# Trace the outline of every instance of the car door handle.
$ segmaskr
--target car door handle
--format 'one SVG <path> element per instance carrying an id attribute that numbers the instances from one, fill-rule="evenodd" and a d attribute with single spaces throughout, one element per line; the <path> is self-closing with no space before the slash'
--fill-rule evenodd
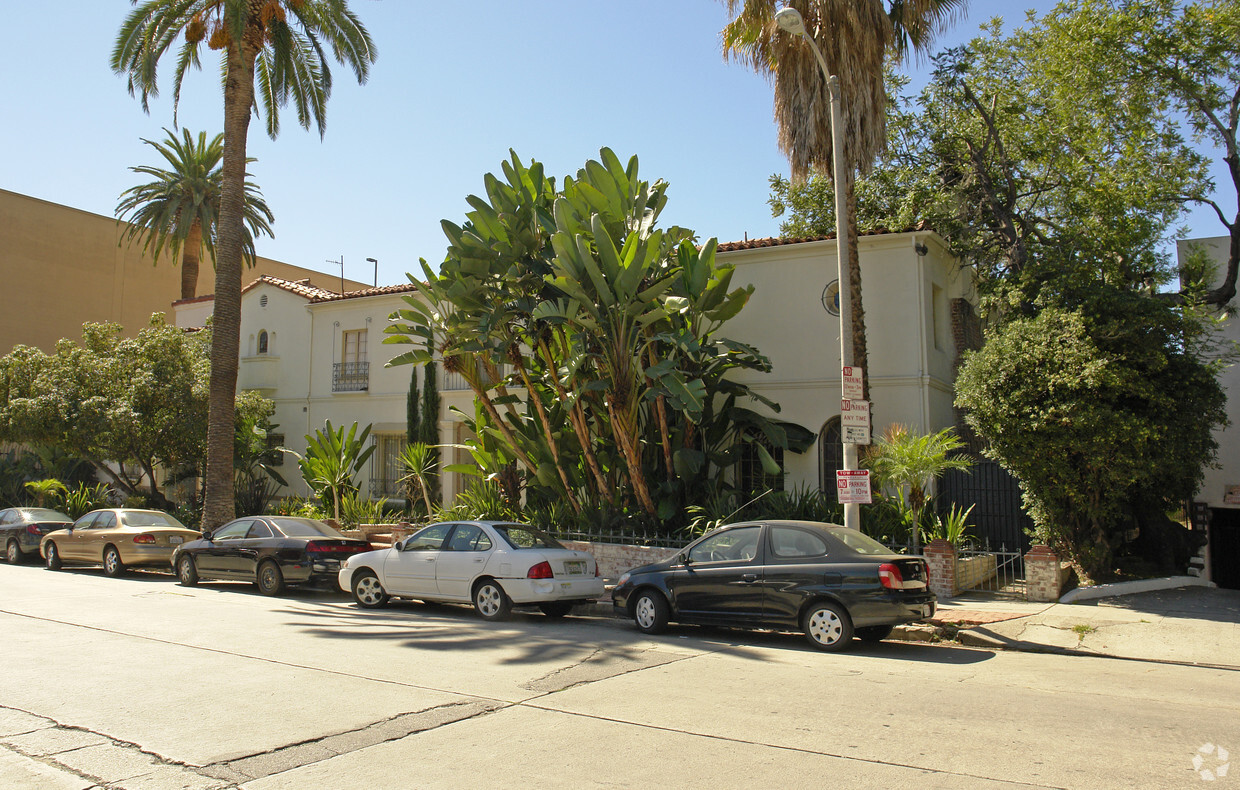
<path id="1" fill-rule="evenodd" d="M 747 584 L 753 583 L 758 581 L 758 577 L 757 574 L 743 574 L 741 577 L 741 582 Z"/>

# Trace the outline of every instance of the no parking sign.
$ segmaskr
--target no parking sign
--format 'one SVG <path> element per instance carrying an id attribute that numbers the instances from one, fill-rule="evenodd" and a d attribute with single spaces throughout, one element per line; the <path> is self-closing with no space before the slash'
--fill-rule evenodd
<path id="1" fill-rule="evenodd" d="M 872 500 L 869 470 L 836 470 L 838 501 L 843 504 L 870 504 Z"/>

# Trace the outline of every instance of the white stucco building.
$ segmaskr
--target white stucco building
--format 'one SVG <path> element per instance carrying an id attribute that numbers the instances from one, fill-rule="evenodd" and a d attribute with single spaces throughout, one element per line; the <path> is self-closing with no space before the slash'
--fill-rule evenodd
<path id="1" fill-rule="evenodd" d="M 412 285 L 390 286 L 338 294 L 303 283 L 263 276 L 246 287 L 242 297 L 242 338 L 238 388 L 258 390 L 276 403 L 274 420 L 288 447 L 304 446 L 302 437 L 325 425 L 370 424 L 378 448 L 359 479 L 364 493 L 397 497 L 395 457 L 405 439 L 406 398 L 412 371 L 409 366 L 385 367 L 385 363 L 408 347 L 382 344 L 389 315 L 403 305 L 402 296 L 413 293 Z M 746 384 L 783 406 L 778 418 L 799 424 L 820 435 L 814 451 L 785 455 L 785 485 L 834 489 L 834 470 L 839 467 L 840 360 L 839 319 L 824 307 L 824 288 L 837 278 L 835 240 L 793 241 L 762 239 L 720 245 L 719 260 L 736 266 L 733 285 L 753 284 L 756 289 L 747 307 L 725 327 L 724 335 L 755 346 L 772 360 L 772 374 L 746 374 Z M 962 344 L 980 341 L 973 304 L 971 272 L 958 267 L 937 236 L 929 232 L 866 234 L 860 244 L 875 436 L 891 423 L 904 423 L 917 432 L 935 431 L 957 424 L 952 404 L 954 371 Z M 452 406 L 472 414 L 472 394 L 460 379 L 440 369 L 438 385 L 441 399 L 440 434 L 445 445 L 464 439 L 463 427 L 450 412 Z M 178 325 L 199 325 L 210 308 L 199 301 L 176 304 Z M 465 484 L 460 475 L 447 474 L 443 480 L 445 498 L 450 500 Z M 443 464 L 468 461 L 465 452 L 446 447 Z M 308 493 L 294 469 L 287 476 L 295 493 Z"/>
<path id="2" fill-rule="evenodd" d="M 1208 519 L 1208 541 L 1205 560 L 1209 578 L 1224 587 L 1240 588 L 1240 365 L 1231 365 L 1221 372 L 1219 380 L 1227 396 L 1226 411 L 1231 426 L 1214 431 L 1218 445 L 1218 468 L 1207 468 L 1195 501 L 1200 504 L 1193 517 Z M 1228 236 L 1179 241 L 1178 252 L 1181 266 L 1194 245 L 1203 249 L 1216 264 L 1215 286 L 1222 282 L 1230 241 Z M 1237 319 L 1234 306 L 1221 311 L 1220 341 L 1240 344 L 1240 323 Z M 1201 512 L 1201 505 L 1208 509 L 1208 514 Z"/>

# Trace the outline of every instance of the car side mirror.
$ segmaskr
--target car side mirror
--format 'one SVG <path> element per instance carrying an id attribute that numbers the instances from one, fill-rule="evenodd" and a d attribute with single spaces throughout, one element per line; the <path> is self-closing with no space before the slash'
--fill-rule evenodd
<path id="1" fill-rule="evenodd" d="M 692 562 L 687 552 L 681 552 L 677 558 L 680 563 L 686 566 L 690 565 Z"/>
<path id="2" fill-rule="evenodd" d="M 395 542 L 392 547 L 395 550 L 399 552 L 404 550 L 405 540 L 402 539 Z"/>

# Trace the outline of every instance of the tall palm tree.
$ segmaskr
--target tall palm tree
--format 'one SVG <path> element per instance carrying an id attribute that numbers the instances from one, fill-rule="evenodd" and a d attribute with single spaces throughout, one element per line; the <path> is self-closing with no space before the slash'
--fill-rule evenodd
<path id="1" fill-rule="evenodd" d="M 792 6 L 801 13 L 807 30 L 817 44 L 831 73 L 839 78 L 845 146 L 844 220 L 849 242 L 853 355 L 854 364 L 868 370 L 857 241 L 856 200 L 853 181 L 855 172 L 866 173 L 886 144 L 884 62 L 889 55 L 901 58 L 911 52 L 927 52 L 936 34 L 968 1 L 963 0 L 723 0 L 732 19 L 722 32 L 724 57 L 733 57 L 774 80 L 776 119 L 780 149 L 789 157 L 793 181 L 803 181 L 813 169 L 831 179 L 833 155 L 828 85 L 810 48 L 797 37 L 780 30 L 774 18 L 779 6 Z"/>
<path id="2" fill-rule="evenodd" d="M 245 244 L 244 210 L 248 128 L 256 102 L 262 101 L 268 134 L 274 139 L 279 131 L 279 109 L 292 100 L 300 125 L 308 129 L 313 121 L 322 136 L 332 83 L 328 52 L 352 69 L 359 83 L 365 83 L 377 52 L 368 32 L 344 0 L 130 0 L 136 6 L 120 28 L 111 58 L 113 71 L 126 76 L 129 92 L 139 97 L 144 110 L 149 111 L 149 97 L 158 95 L 157 66 L 164 55 L 180 41 L 173 74 L 174 120 L 184 76 L 191 67 L 201 68 L 200 49 L 203 45 L 222 54 L 224 110 L 224 143 L 218 231 L 209 402 L 206 486 L 203 527 L 212 528 L 233 518 L 233 420 L 240 340 L 240 305 L 243 249 Z"/>
<path id="3" fill-rule="evenodd" d="M 223 150 L 223 134 L 218 134 L 208 143 L 205 132 L 200 132 L 195 140 L 191 132 L 184 128 L 182 139 L 166 128 L 167 140 L 160 142 L 143 139 L 164 157 L 171 169 L 143 165 L 130 168 L 133 172 L 156 179 L 122 192 L 116 211 L 118 219 L 129 223 L 124 235 L 129 241 L 143 239 L 143 249 L 157 261 L 165 245 L 173 257 L 181 256 L 181 299 L 195 298 L 201 252 L 205 250 L 214 264 L 216 228 L 219 210 L 222 175 L 220 166 Z M 273 235 L 270 225 L 274 218 L 256 185 L 246 181 L 244 258 L 247 265 L 253 266 L 255 260 L 254 237 L 260 234 Z"/>

